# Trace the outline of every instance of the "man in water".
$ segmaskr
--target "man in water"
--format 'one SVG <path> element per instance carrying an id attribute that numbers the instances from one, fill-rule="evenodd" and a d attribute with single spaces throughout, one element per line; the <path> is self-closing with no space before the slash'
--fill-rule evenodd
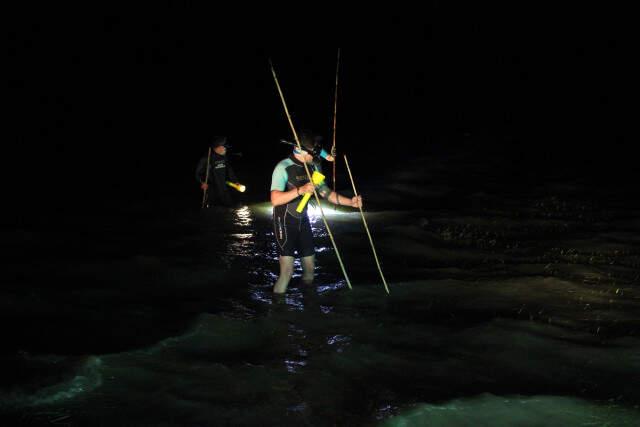
<path id="1" fill-rule="evenodd" d="M 294 258 L 296 251 L 301 260 L 303 271 L 303 282 L 309 283 L 313 282 L 315 263 L 315 251 L 313 243 L 313 238 L 306 205 L 301 214 L 295 210 L 304 194 L 313 193 L 314 185 L 309 180 L 303 164 L 307 163 L 311 175 L 314 170 L 321 172 L 319 162 L 314 161 L 323 151 L 317 140 L 311 134 L 305 133 L 300 136 L 302 151 L 295 147 L 291 155 L 277 164 L 273 172 L 271 187 L 271 202 L 273 206 L 273 218 L 275 235 L 279 252 L 280 273 L 272 291 L 279 294 L 285 293 L 293 273 Z M 332 191 L 326 184 L 322 183 L 317 187 L 318 195 L 334 204 L 357 208 L 362 206 L 362 200 L 360 196 L 349 198 Z"/>
<path id="2" fill-rule="evenodd" d="M 196 178 L 200 184 L 200 188 L 207 193 L 207 198 L 205 202 L 205 206 L 216 205 L 230 207 L 233 205 L 233 200 L 226 182 L 229 181 L 234 183 L 238 182 L 235 174 L 232 168 L 228 163 L 226 154 L 228 146 L 227 137 L 216 137 L 211 145 L 212 149 L 211 158 L 203 157 L 199 162 L 196 171 Z M 207 164 L 209 164 L 208 179 L 207 178 Z"/>

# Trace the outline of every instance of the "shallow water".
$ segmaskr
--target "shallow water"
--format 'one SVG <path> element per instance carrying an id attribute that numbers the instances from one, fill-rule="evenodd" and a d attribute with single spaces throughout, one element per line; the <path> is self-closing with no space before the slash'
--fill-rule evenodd
<path id="1" fill-rule="evenodd" d="M 391 292 L 384 292 L 358 213 L 324 208 L 354 288 L 349 291 L 324 228 L 316 213 L 312 220 L 317 247 L 317 278 L 312 286 L 301 285 L 298 268 L 286 296 L 273 296 L 271 289 L 277 273 L 277 258 L 268 203 L 251 203 L 235 210 L 187 210 L 181 200 L 166 199 L 161 212 L 150 201 L 95 213 L 81 212 L 56 219 L 56 227 L 22 228 L 4 232 L 4 244 L 12 250 L 4 275 L 1 305 L 5 343 L 1 356 L 0 413 L 7 423 L 37 425 L 444 425 L 592 425 L 631 426 L 640 423 L 640 296 L 638 289 L 640 270 L 640 209 L 616 196 L 598 204 L 579 183 L 548 186 L 508 197 L 494 186 L 463 192 L 435 169 L 424 191 L 400 183 L 414 182 L 422 175 L 406 173 L 372 195 L 367 217 Z M 407 189 L 416 203 L 391 211 L 382 209 Z"/>

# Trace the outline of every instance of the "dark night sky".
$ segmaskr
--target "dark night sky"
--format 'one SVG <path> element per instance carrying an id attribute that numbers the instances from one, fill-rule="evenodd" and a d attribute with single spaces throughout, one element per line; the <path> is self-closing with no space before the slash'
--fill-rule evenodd
<path id="1" fill-rule="evenodd" d="M 269 171 L 284 152 L 277 139 L 291 136 L 267 63 L 272 58 L 297 126 L 308 126 L 330 139 L 336 48 L 301 47 L 281 48 L 250 48 L 232 45 L 202 15 L 190 10 L 166 11 L 142 15 L 89 14 L 81 20 L 24 17 L 9 30 L 10 149 L 4 169 L 28 188 L 44 185 L 59 195 L 75 196 L 92 190 L 111 195 L 135 193 L 139 190 L 177 192 L 193 183 L 193 168 L 213 135 L 226 133 L 243 156 L 246 167 Z M 633 57 L 621 29 L 595 20 L 576 28 L 570 24 L 523 23 L 527 10 L 519 10 L 499 25 L 458 19 L 436 1 L 422 25 L 405 26 L 396 18 L 363 47 L 343 47 L 337 139 L 344 150 L 372 157 L 375 153 L 399 157 L 411 152 L 428 152 L 435 147 L 464 150 L 469 144 L 485 146 L 492 156 L 555 157 L 581 173 L 587 169 L 577 166 L 600 161 L 604 169 L 619 170 L 619 162 L 629 162 L 630 136 L 626 130 L 632 116 Z M 16 192 L 27 198 L 22 187 Z"/>

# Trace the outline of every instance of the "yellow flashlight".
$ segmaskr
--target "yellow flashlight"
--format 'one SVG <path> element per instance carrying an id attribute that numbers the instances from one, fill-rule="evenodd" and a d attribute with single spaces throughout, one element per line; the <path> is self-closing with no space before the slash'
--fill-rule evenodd
<path id="1" fill-rule="evenodd" d="M 231 187 L 235 189 L 240 192 L 245 192 L 246 188 L 246 186 L 239 183 L 234 183 L 227 181 L 226 180 L 226 184 Z"/>
<path id="2" fill-rule="evenodd" d="M 314 185 L 318 185 L 320 184 L 324 181 L 325 177 L 325 176 L 317 171 L 314 171 L 312 175 L 312 181 Z M 298 206 L 296 210 L 299 213 L 301 213 L 310 198 L 312 194 L 308 193 L 303 196 L 303 197 Z"/>

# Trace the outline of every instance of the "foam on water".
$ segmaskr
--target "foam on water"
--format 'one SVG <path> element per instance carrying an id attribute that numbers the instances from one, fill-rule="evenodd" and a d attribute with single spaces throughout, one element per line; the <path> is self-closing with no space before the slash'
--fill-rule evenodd
<path id="1" fill-rule="evenodd" d="M 420 427 L 424 426 L 435 427 L 483 427 L 508 426 L 531 427 L 600 426 L 616 427 L 637 426 L 640 422 L 640 410 L 619 405 L 614 402 L 592 402 L 581 399 L 561 396 L 497 396 L 490 394 L 484 394 L 476 397 L 454 400 L 441 404 L 422 404 L 401 410 L 399 414 L 381 422 L 380 427 Z"/>

